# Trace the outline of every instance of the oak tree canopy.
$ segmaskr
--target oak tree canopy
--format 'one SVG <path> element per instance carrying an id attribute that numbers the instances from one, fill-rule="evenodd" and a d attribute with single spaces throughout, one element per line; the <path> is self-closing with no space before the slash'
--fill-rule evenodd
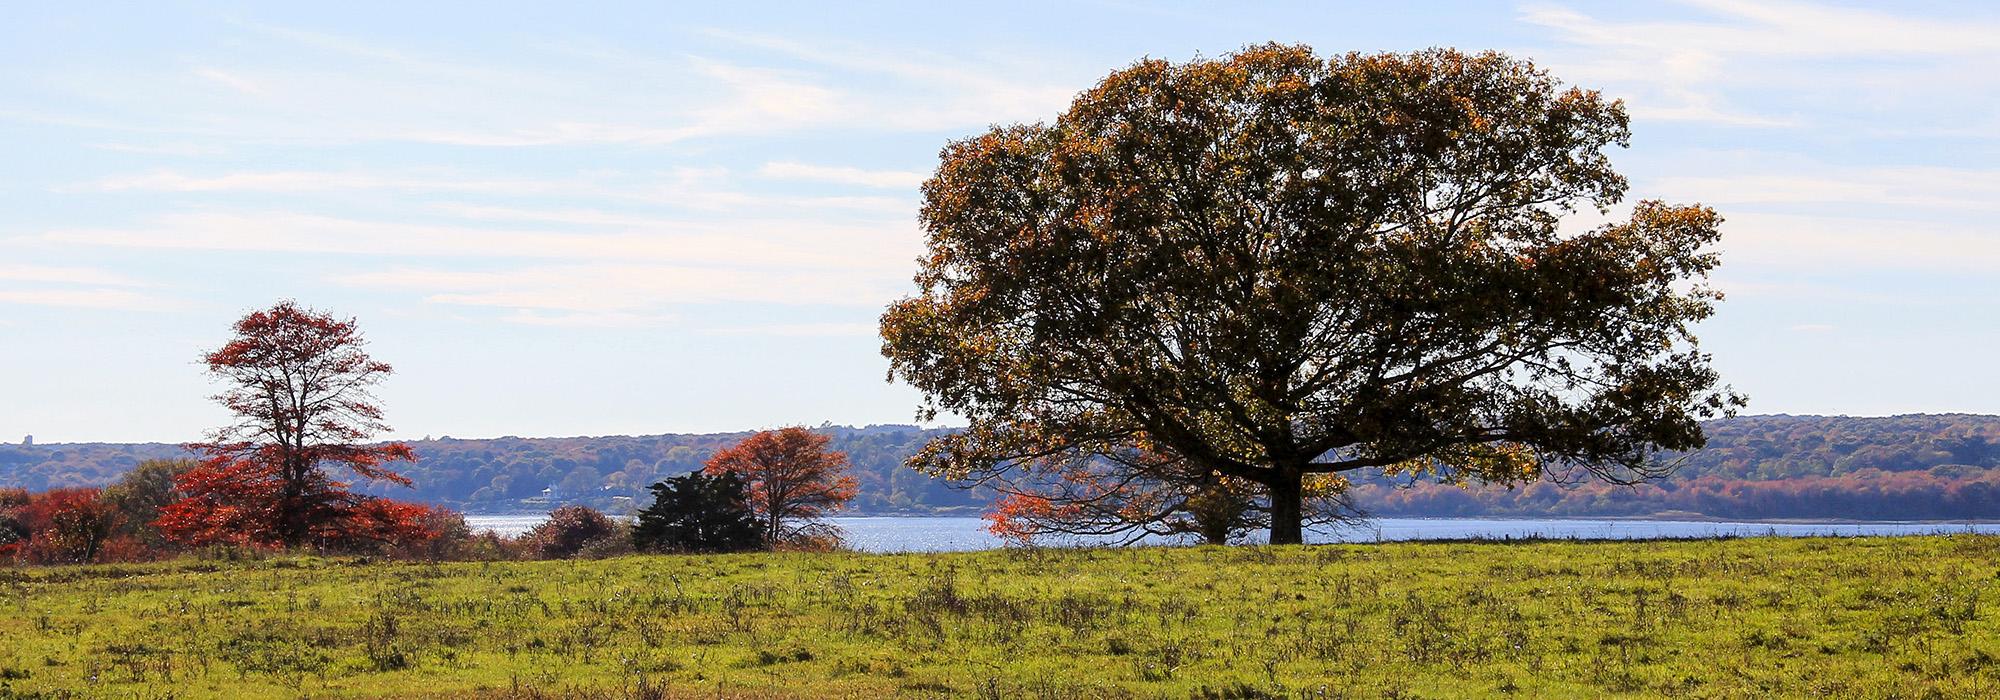
<path id="1" fill-rule="evenodd" d="M 1655 451 L 1694 449 L 1705 441 L 1698 421 L 1731 412 L 1744 398 L 1724 386 L 1690 330 L 1722 296 L 1703 283 L 1716 264 L 1719 217 L 1707 207 L 1642 201 L 1594 228 L 1563 225 L 1579 211 L 1610 215 L 1628 190 L 1605 151 L 1628 143 L 1628 119 L 1621 102 L 1561 83 L 1526 60 L 1446 49 L 1322 58 L 1304 46 L 1261 45 L 1216 59 L 1138 61 L 1081 94 L 1053 122 L 1004 126 L 947 145 L 923 192 L 928 251 L 917 276 L 918 292 L 887 309 L 880 326 L 892 375 L 924 392 L 926 418 L 948 411 L 970 422 L 966 431 L 935 440 L 911 462 L 931 473 L 1029 491 L 1036 477 L 1089 463 L 1114 475 L 1136 455 L 1174 454 L 1202 473 L 1255 483 L 1267 497 L 1273 543 L 1300 542 L 1306 479 L 1374 468 L 1446 479 L 1517 483 L 1564 471 L 1629 482 L 1661 473 Z"/>

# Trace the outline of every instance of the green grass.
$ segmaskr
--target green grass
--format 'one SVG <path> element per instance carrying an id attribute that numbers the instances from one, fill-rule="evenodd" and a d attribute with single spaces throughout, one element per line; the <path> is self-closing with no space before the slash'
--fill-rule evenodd
<path id="1" fill-rule="evenodd" d="M 1009 551 L 932 555 L 788 554 L 633 557 L 602 561 L 412 564 L 309 558 L 0 570 L 0 697 L 776 697 L 1191 698 L 2000 697 L 2000 536 L 1662 542 L 1420 543 L 1336 546 Z"/>

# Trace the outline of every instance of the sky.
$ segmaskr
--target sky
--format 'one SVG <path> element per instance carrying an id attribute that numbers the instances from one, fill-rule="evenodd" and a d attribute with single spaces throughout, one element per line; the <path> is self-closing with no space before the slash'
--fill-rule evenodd
<path id="1" fill-rule="evenodd" d="M 283 298 L 360 320 L 373 354 L 398 370 L 378 391 L 397 438 L 643 434 L 748 430 L 786 425 L 912 423 L 920 396 L 887 380 L 874 325 L 884 305 L 908 293 L 922 247 L 917 190 L 944 144 L 1000 124 L 1053 119 L 1079 90 L 1144 56 L 1181 61 L 1269 41 L 1309 44 L 1323 53 L 1492 48 L 1534 61 L 1562 80 L 1628 101 L 1633 145 L 1612 155 L 1637 198 L 1709 204 L 1726 217 L 1717 284 L 1729 297 L 1698 332 L 1726 381 L 1751 397 L 1750 413 L 2000 412 L 2000 97 L 2000 7 L 1941 3 L 1625 2 L 1193 3 L 471 3 L 8 3 L 0 6 L 0 441 L 189 441 L 228 421 L 197 358 L 227 340 L 233 319 Z"/>

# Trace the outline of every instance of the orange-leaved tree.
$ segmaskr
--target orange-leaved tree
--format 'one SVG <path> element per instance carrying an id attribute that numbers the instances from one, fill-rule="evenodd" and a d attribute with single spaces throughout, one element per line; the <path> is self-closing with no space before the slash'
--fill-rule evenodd
<path id="1" fill-rule="evenodd" d="M 349 490 L 343 474 L 408 486 L 411 480 L 384 466 L 393 461 L 414 461 L 415 455 L 404 443 L 364 444 L 363 440 L 388 429 L 370 389 L 392 373 L 390 365 L 371 359 L 356 323 L 285 301 L 245 316 L 235 324 L 236 338 L 203 357 L 209 372 L 229 387 L 214 398 L 235 413 L 237 421 L 212 433 L 208 442 L 189 445 L 206 456 L 201 465 L 177 477 L 176 485 L 186 497 L 162 509 L 158 527 L 167 538 L 181 544 L 227 543 L 262 546 L 349 548 L 422 535 L 416 522 L 423 508 L 395 506 Z"/>
<path id="2" fill-rule="evenodd" d="M 856 480 L 847 474 L 848 462 L 845 453 L 826 451 L 830 437 L 795 426 L 772 431 L 759 432 L 712 456 L 706 464 L 705 471 L 712 475 L 735 473 L 747 482 L 752 509 L 765 521 L 765 530 L 774 543 L 812 536 L 816 519 L 845 505 L 857 492 Z"/>

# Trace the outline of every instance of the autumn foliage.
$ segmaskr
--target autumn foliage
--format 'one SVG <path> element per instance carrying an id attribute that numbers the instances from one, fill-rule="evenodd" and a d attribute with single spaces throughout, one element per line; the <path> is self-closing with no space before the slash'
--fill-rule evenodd
<path id="1" fill-rule="evenodd" d="M 1261 486 L 1274 543 L 1302 542 L 1311 480 L 1386 470 L 1417 477 L 1517 485 L 1568 469 L 1627 484 L 1664 475 L 1658 452 L 1696 449 L 1704 443 L 1701 421 L 1731 413 L 1745 399 L 1725 386 L 1692 332 L 1721 298 L 1705 281 L 1718 264 L 1721 218 L 1707 207 L 1640 200 L 1628 216 L 1586 230 L 1564 223 L 1573 211 L 1609 209 L 1625 199 L 1628 184 L 1606 155 L 1630 137 L 1625 107 L 1597 92 L 1565 85 L 1531 63 L 1499 54 L 1437 49 L 1408 53 L 1317 55 L 1308 47 L 1271 44 L 1181 63 L 1148 58 L 1110 74 L 1048 122 L 1000 126 L 944 146 L 919 216 L 927 237 L 914 294 L 887 308 L 880 327 L 892 377 L 924 392 L 923 418 L 949 414 L 967 420 L 967 430 L 937 438 L 910 463 L 928 474 L 976 485 L 1038 467 L 1048 457 L 1112 464 L 1135 443 L 1157 443 L 1195 464 L 1187 488 L 1214 473 Z"/>
<path id="2" fill-rule="evenodd" d="M 361 441 L 388 428 L 369 389 L 392 373 L 391 367 L 370 357 L 356 323 L 285 302 L 246 316 L 235 324 L 236 338 L 202 358 L 211 374 L 229 387 L 216 397 L 238 420 L 212 434 L 210 441 L 189 446 L 206 456 L 200 465 L 175 479 L 184 498 L 161 509 L 158 527 L 168 540 L 184 545 L 224 544 L 279 547 L 364 548 L 428 536 L 424 506 L 388 502 L 350 491 L 341 474 L 407 486 L 411 481 L 385 466 L 395 461 L 415 461 L 414 453 L 402 443 L 367 445 Z"/>
<path id="3" fill-rule="evenodd" d="M 30 495 L 20 491 L 0 494 L 0 560 L 15 558 L 38 564 L 87 563 L 98 561 L 107 548 L 125 550 L 131 548 L 128 542 L 118 546 L 111 545 L 121 521 L 117 509 L 111 504 L 99 498 L 99 490 L 94 488 L 62 488 Z"/>
<path id="4" fill-rule="evenodd" d="M 703 470 L 713 476 L 732 472 L 747 483 L 751 508 L 764 522 L 764 529 L 774 543 L 825 538 L 826 532 L 813 521 L 845 505 L 857 492 L 857 481 L 849 474 L 846 454 L 825 450 L 830 438 L 797 426 L 757 433 L 711 456 Z"/>

